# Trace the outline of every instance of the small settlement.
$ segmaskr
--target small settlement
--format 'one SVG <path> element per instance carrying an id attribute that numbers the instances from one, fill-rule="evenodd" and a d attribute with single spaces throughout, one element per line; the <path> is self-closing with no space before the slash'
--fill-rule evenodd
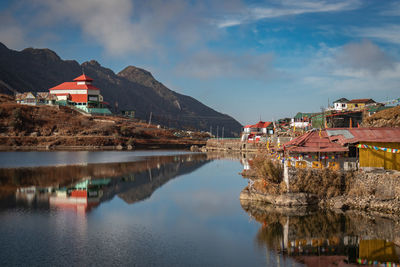
<path id="1" fill-rule="evenodd" d="M 108 115 L 112 113 L 107 107 L 107 103 L 103 101 L 103 97 L 100 93 L 100 89 L 93 85 L 93 79 L 84 74 L 76 78 L 75 78 L 73 82 L 65 82 L 49 89 L 49 92 L 39 92 L 35 94 L 31 92 L 27 92 L 20 94 L 16 94 L 16 100 L 18 104 L 35 105 L 58 105 L 69 106 L 78 109 L 82 112 L 90 114 L 99 114 Z"/>
<path id="2" fill-rule="evenodd" d="M 333 102 L 333 106 L 320 113 L 308 113 L 298 112 L 292 119 L 288 118 L 272 122 L 260 122 L 254 125 L 246 125 L 243 129 L 241 143 L 253 143 L 261 147 L 263 143 L 273 157 L 283 162 L 286 166 L 300 168 L 329 168 L 337 170 L 353 170 L 369 168 L 378 168 L 390 170 L 400 170 L 400 128 L 364 128 L 360 126 L 364 118 L 384 109 L 393 107 L 387 105 L 400 103 L 400 98 L 384 103 L 378 103 L 371 99 L 358 99 L 348 100 L 344 97 Z"/>

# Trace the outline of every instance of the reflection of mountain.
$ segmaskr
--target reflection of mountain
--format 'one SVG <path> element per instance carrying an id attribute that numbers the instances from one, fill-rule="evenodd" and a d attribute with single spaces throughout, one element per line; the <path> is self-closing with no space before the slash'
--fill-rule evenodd
<path id="1" fill-rule="evenodd" d="M 201 160 L 194 160 L 192 159 L 188 160 L 178 159 L 174 161 L 160 165 L 158 167 L 149 169 L 129 176 L 124 176 L 118 179 L 114 179 L 111 186 L 105 190 L 102 200 L 110 199 L 115 195 L 117 195 L 126 202 L 130 204 L 143 200 L 151 196 L 154 191 L 170 180 L 178 176 L 192 172 L 210 161 L 204 158 Z"/>
<path id="2" fill-rule="evenodd" d="M 320 266 L 315 264 L 323 262 L 327 264 L 338 264 L 343 261 L 354 263 L 358 261 L 394 262 L 399 263 L 400 248 L 396 245 L 400 239 L 399 219 L 395 220 L 374 216 L 365 213 L 350 211 L 341 213 L 325 210 L 310 210 L 303 208 L 299 210 L 292 208 L 279 208 L 268 205 L 262 205 L 247 201 L 241 201 L 242 208 L 253 218 L 262 224 L 255 238 L 257 244 L 262 247 L 266 247 L 271 250 L 277 250 L 309 266 Z"/>
<path id="3" fill-rule="evenodd" d="M 50 200 L 50 205 L 65 208 L 83 209 L 87 210 L 103 201 L 110 200 L 116 195 L 128 203 L 133 203 L 148 197 L 158 188 L 173 178 L 193 171 L 210 161 L 205 154 L 184 154 L 175 156 L 163 156 L 149 157 L 137 162 L 81 165 L 54 167 L 24 168 L 12 169 L 0 169 L 0 191 L 2 195 L 0 199 L 0 207 L 11 207 L 23 205 L 29 208 L 48 208 Z"/>

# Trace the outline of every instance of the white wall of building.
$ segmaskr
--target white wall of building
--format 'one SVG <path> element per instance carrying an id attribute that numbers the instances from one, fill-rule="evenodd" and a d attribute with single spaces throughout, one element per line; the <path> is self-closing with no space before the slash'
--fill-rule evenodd
<path id="1" fill-rule="evenodd" d="M 343 110 L 347 109 L 347 104 L 345 103 L 334 103 L 334 109 L 337 110 Z"/>

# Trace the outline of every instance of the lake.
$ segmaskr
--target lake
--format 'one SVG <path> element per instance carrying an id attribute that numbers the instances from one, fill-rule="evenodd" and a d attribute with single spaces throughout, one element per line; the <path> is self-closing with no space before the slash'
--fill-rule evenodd
<path id="1" fill-rule="evenodd" d="M 306 209 L 281 209 L 253 203 L 239 201 L 239 193 L 247 184 L 247 180 L 239 175 L 243 168 L 238 157 L 228 159 L 213 155 L 172 151 L 137 151 L 129 152 L 0 152 L 0 266 L 40 266 L 44 265 L 103 266 L 287 266 L 328 266 L 333 263 L 342 266 L 362 260 L 399 262 L 399 252 L 396 243 L 400 230 L 396 218 L 385 218 L 358 212 L 336 212 Z"/>

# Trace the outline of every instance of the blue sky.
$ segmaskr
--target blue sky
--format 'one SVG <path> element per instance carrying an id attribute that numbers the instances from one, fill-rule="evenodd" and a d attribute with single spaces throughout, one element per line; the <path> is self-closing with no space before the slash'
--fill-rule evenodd
<path id="1" fill-rule="evenodd" d="M 152 71 L 154 77 L 174 91 L 194 97 L 210 107 L 234 117 L 244 124 L 256 122 L 260 117 L 265 120 L 294 116 L 296 112 L 316 112 L 337 98 L 373 98 L 379 102 L 400 97 L 400 1 L 339 0 L 331 1 L 297 0 L 269 1 L 250 1 L 234 0 L 230 1 L 158 0 L 30 0 L 8 1 L 2 0 L 0 6 L 0 40 L 10 48 L 18 50 L 28 47 L 52 49 L 64 59 L 75 59 L 80 63 L 93 59 L 117 73 L 129 64 Z"/>

